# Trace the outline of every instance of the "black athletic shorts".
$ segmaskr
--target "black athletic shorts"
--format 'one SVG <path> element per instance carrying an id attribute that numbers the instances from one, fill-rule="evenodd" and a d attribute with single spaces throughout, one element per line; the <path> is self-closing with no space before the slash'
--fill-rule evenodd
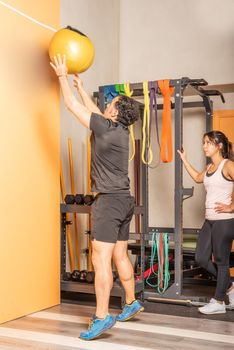
<path id="1" fill-rule="evenodd" d="M 93 204 L 92 205 L 92 216 L 91 235 L 92 239 L 99 241 L 114 243 L 118 241 L 127 241 L 129 238 L 129 229 L 131 220 L 134 212 L 135 202 L 135 198 L 128 193 L 117 194 L 115 193 L 102 193 L 97 195 Z"/>

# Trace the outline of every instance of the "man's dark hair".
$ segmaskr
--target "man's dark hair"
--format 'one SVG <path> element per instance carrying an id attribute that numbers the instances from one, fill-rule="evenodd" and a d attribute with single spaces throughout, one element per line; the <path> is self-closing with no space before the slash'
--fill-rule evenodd
<path id="1" fill-rule="evenodd" d="M 119 99 L 115 102 L 115 107 L 118 111 L 117 121 L 127 127 L 134 123 L 139 117 L 140 113 L 139 102 L 138 102 L 132 98 L 129 97 L 124 95 L 120 95 Z"/>

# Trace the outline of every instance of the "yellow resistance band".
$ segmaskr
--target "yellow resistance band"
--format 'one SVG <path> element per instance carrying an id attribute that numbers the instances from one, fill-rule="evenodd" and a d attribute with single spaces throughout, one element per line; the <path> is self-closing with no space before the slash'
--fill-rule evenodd
<path id="1" fill-rule="evenodd" d="M 144 113 L 143 117 L 142 136 L 142 155 L 141 153 L 142 161 L 143 163 L 148 165 L 152 163 L 153 159 L 153 153 L 151 147 L 149 136 L 150 132 L 150 109 L 149 102 L 150 104 L 149 97 L 148 82 L 144 80 L 143 84 L 144 100 Z M 145 151 L 147 147 L 147 158 L 149 159 L 145 159 Z M 146 134 L 147 136 L 147 142 L 146 139 Z"/>
<path id="2" fill-rule="evenodd" d="M 129 126 L 130 135 L 132 146 L 132 154 L 130 158 L 129 157 L 129 161 L 132 161 L 135 156 L 135 140 L 134 133 L 133 124 Z M 130 85 L 129 83 L 125 83 L 124 86 L 125 95 L 129 97 L 131 97 L 133 93 L 134 92 L 130 90 Z"/>

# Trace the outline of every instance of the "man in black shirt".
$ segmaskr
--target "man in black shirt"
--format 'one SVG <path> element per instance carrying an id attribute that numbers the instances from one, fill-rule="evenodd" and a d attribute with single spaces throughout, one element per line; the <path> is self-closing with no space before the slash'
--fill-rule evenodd
<path id="1" fill-rule="evenodd" d="M 116 96 L 102 114 L 85 91 L 82 83 L 77 75 L 74 80 L 74 84 L 84 104 L 78 102 L 69 85 L 67 78 L 66 58 L 58 55 L 51 64 L 59 79 L 65 105 L 83 125 L 92 131 L 91 140 L 91 177 L 92 191 L 98 193 L 92 206 L 92 261 L 95 272 L 96 312 L 92 319 L 91 325 L 87 331 L 80 334 L 80 339 L 90 340 L 95 338 L 114 325 L 116 321 L 126 321 L 133 317 L 143 309 L 142 305 L 135 298 L 134 288 L 135 286 L 133 269 L 127 254 L 127 247 L 129 235 L 129 227 L 134 211 L 134 199 L 130 194 L 130 184 L 128 176 L 129 136 L 129 126 L 139 118 L 139 106 L 136 101 L 126 96 Z M 113 259 L 126 295 L 126 304 L 122 312 L 115 318 L 108 313 L 110 292 L 113 284 L 111 260 Z"/>

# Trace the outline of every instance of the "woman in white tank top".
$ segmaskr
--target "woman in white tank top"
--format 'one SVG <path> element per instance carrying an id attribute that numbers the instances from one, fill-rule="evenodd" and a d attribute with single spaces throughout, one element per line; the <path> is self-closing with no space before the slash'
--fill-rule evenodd
<path id="1" fill-rule="evenodd" d="M 224 134 L 219 131 L 211 131 L 203 135 L 203 149 L 206 157 L 209 157 L 211 161 L 205 170 L 200 172 L 194 169 L 188 161 L 184 150 L 178 152 L 187 171 L 196 183 L 204 183 L 206 192 L 205 215 L 205 221 L 198 237 L 196 252 L 196 260 L 200 266 L 204 268 L 215 276 L 217 280 L 215 295 L 208 304 L 198 309 L 202 313 L 207 314 L 226 313 L 224 299 L 226 294 L 228 295 L 230 304 L 234 306 L 234 283 L 231 281 L 229 269 L 229 258 L 234 236 L 234 167 L 232 145 Z M 214 259 L 212 262 L 212 255 Z"/>

